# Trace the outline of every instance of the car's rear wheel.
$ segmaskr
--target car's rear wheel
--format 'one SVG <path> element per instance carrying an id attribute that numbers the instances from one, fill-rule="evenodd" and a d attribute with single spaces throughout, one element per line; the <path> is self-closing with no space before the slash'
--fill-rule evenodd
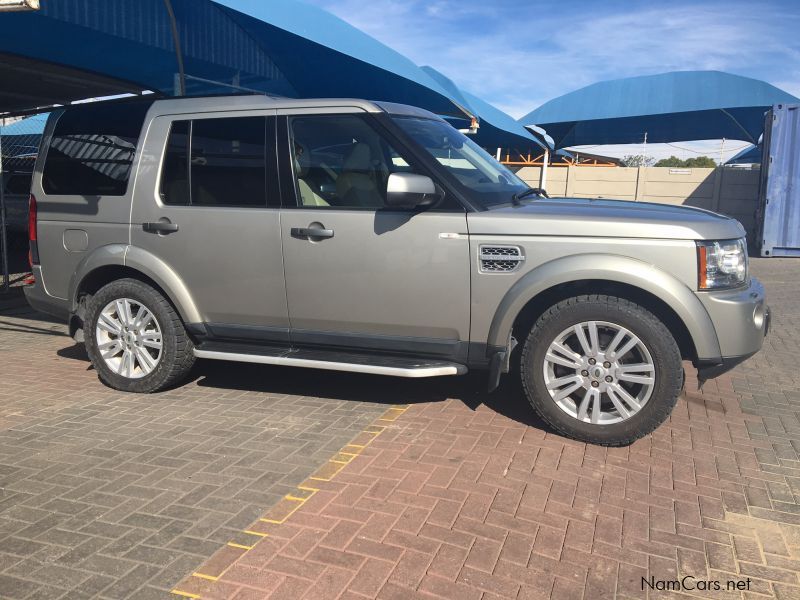
<path id="1" fill-rule="evenodd" d="M 520 363 L 522 382 L 528 400 L 541 417 L 560 433 L 588 442 L 609 445 L 628 444 L 651 432 L 667 418 L 675 404 L 683 382 L 680 352 L 674 339 L 664 324 L 650 312 L 635 303 L 613 296 L 594 295 L 569 298 L 553 306 L 537 320 L 524 343 Z"/>
<path id="2" fill-rule="evenodd" d="M 158 391 L 176 384 L 186 376 L 194 361 L 193 344 L 174 308 L 159 292 L 143 282 L 133 279 L 121 279 L 104 286 L 88 302 L 84 329 L 87 351 L 100 378 L 107 386 L 124 391 L 146 393 Z"/>

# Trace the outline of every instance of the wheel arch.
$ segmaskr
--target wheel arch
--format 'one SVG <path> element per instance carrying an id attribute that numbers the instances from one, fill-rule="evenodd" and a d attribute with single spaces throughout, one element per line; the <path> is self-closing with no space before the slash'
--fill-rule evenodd
<path id="1" fill-rule="evenodd" d="M 592 254 L 588 255 L 575 255 L 554 260 L 532 270 L 515 283 L 502 299 L 491 324 L 488 345 L 503 348 L 512 332 L 519 340 L 522 330 L 530 327 L 546 309 L 563 299 L 581 294 L 602 294 L 615 295 L 640 304 L 664 322 L 674 335 L 684 358 L 691 360 L 716 358 L 720 356 L 720 347 L 714 326 L 705 308 L 691 289 L 668 273 L 642 261 L 621 256 Z"/>
<path id="2" fill-rule="evenodd" d="M 114 280 L 125 278 L 137 279 L 152 286 L 172 304 L 184 323 L 201 323 L 202 319 L 195 303 L 187 287 L 174 270 L 157 257 L 141 249 L 125 245 L 109 245 L 97 249 L 82 261 L 71 278 L 70 285 L 71 312 L 70 323 L 70 335 L 74 336 L 77 330 L 82 328 L 82 299 Z"/>

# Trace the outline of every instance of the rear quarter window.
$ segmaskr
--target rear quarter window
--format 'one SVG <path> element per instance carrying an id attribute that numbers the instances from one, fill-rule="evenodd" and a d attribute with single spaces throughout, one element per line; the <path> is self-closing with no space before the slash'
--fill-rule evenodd
<path id="1" fill-rule="evenodd" d="M 150 103 L 137 103 L 101 106 L 90 104 L 80 108 L 67 110 L 58 119 L 51 138 L 42 174 L 42 185 L 45 193 L 51 195 L 121 196 L 126 193 L 131 169 L 141 130 Z"/>

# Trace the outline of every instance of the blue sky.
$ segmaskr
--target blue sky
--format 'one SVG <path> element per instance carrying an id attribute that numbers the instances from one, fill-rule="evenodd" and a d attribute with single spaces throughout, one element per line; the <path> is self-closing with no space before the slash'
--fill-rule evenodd
<path id="1" fill-rule="evenodd" d="M 600 80 L 677 70 L 716 69 L 761 79 L 800 97 L 800 3 L 796 0 L 766 2 L 756 1 L 694 2 L 594 1 L 546 2 L 523 0 L 305 0 L 330 11 L 421 65 L 432 65 L 463 87 L 518 118 L 552 98 Z"/>

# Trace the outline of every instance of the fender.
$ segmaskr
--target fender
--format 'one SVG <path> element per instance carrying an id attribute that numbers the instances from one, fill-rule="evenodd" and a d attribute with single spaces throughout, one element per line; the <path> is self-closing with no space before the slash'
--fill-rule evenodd
<path id="1" fill-rule="evenodd" d="M 528 272 L 511 287 L 500 303 L 491 324 L 488 341 L 489 346 L 502 347 L 506 346 L 515 320 L 526 304 L 536 296 L 554 286 L 581 280 L 606 280 L 630 285 L 651 293 L 667 304 L 684 323 L 694 343 L 699 360 L 720 358 L 721 353 L 719 343 L 713 323 L 704 306 L 690 288 L 670 274 L 652 265 L 633 258 L 609 254 L 581 254 L 555 259 Z"/>
<path id="2" fill-rule="evenodd" d="M 184 323 L 202 323 L 203 319 L 187 286 L 177 273 L 165 262 L 153 254 L 136 246 L 128 246 L 124 259 L 124 265 L 142 272 L 156 282 L 169 297 L 175 306 Z"/>
<path id="3" fill-rule="evenodd" d="M 69 286 L 69 295 L 73 314 L 76 310 L 77 290 L 81 281 L 93 271 L 99 268 L 109 266 L 125 266 L 140 272 L 151 279 L 167 294 L 185 323 L 201 323 L 202 318 L 195 302 L 185 283 L 169 265 L 151 253 L 139 248 L 125 244 L 112 244 L 97 248 L 79 264 L 71 278 Z"/>
<path id="4" fill-rule="evenodd" d="M 109 266 L 123 266 L 125 252 L 128 244 L 108 244 L 110 245 L 101 246 L 93 250 L 85 257 L 81 261 L 76 267 L 70 279 L 68 289 L 68 297 L 70 304 L 70 312 L 75 313 L 77 309 L 77 294 L 78 288 L 83 280 L 91 273 L 99 268 Z"/>

